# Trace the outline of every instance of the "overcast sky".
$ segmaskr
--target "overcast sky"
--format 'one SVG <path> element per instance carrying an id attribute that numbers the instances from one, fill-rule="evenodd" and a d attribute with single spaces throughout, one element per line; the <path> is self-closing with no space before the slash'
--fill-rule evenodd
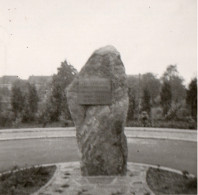
<path id="1" fill-rule="evenodd" d="M 196 40 L 196 21 L 197 17 L 196 12 L 196 0 L 0 0 L 0 75 L 17 75 L 22 78 L 26 78 L 31 75 L 51 75 L 57 72 L 57 69 L 62 61 L 66 59 L 76 68 L 80 70 L 94 50 L 109 44 L 115 46 L 120 53 L 126 69 L 126 74 L 134 74 L 152 72 L 160 76 L 169 64 L 177 64 L 178 71 L 188 83 L 192 77 L 196 76 L 197 61 Z"/>

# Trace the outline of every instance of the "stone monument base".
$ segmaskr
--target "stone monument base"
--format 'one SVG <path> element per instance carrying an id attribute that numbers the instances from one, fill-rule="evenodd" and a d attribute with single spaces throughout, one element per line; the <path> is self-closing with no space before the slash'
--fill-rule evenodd
<path id="1" fill-rule="evenodd" d="M 67 195 L 113 195 L 146 194 L 152 195 L 153 193 L 147 185 L 146 180 L 146 174 L 148 167 L 132 163 L 128 163 L 127 176 L 81 176 L 80 167 L 80 162 L 70 162 L 68 163 L 63 163 L 57 164 L 57 169 L 52 179 L 43 187 L 37 192 L 33 195 L 58 195 L 62 194 Z"/>

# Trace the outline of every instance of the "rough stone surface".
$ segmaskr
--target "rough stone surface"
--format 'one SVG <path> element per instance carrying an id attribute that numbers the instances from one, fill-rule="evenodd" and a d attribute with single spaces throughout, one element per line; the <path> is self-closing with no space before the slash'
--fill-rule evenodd
<path id="1" fill-rule="evenodd" d="M 127 168 L 127 143 L 124 130 L 128 107 L 128 96 L 127 79 L 124 66 L 121 60 L 119 52 L 112 46 L 106 46 L 95 51 L 80 72 L 67 89 L 67 96 L 70 112 L 76 127 L 76 133 L 78 145 L 81 155 L 81 172 L 83 176 L 102 175 L 125 175 Z M 88 78 L 92 79 L 97 78 L 105 78 L 111 80 L 112 88 L 112 104 L 108 105 L 78 105 L 78 85 L 79 79 Z"/>

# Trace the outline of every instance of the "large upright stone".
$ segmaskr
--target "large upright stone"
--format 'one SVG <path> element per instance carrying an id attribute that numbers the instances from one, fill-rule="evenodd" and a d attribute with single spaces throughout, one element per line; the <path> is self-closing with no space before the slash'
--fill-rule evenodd
<path id="1" fill-rule="evenodd" d="M 95 51 L 77 76 L 70 85 L 67 90 L 67 96 L 70 112 L 76 127 L 76 133 L 78 146 L 81 153 L 81 172 L 83 176 L 92 175 L 125 175 L 127 168 L 127 154 L 128 154 L 126 137 L 124 133 L 125 122 L 128 108 L 128 96 L 127 79 L 124 66 L 121 60 L 119 52 L 112 46 L 106 46 Z M 111 91 L 107 86 L 106 92 L 102 88 L 104 96 L 111 98 L 109 101 L 105 101 L 105 98 L 102 99 L 101 104 L 96 105 L 85 101 L 85 105 L 79 97 L 81 95 L 82 87 L 80 82 L 91 83 L 95 83 L 92 81 L 97 81 L 94 85 L 96 88 L 94 94 L 101 89 L 97 90 L 97 84 L 100 80 L 107 83 L 111 87 Z M 90 102 L 94 101 L 93 97 Z"/>

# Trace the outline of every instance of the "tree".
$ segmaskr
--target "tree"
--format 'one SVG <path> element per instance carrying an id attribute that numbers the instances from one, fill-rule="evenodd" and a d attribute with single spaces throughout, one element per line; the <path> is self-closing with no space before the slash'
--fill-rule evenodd
<path id="1" fill-rule="evenodd" d="M 156 104 L 155 99 L 159 96 L 160 92 L 160 86 L 161 88 L 160 80 L 152 73 L 145 73 L 147 74 L 143 74 L 141 78 L 141 86 L 143 90 L 142 94 L 143 93 L 144 95 L 144 89 L 148 89 L 147 90 L 150 95 L 151 102 L 154 104 L 155 102 Z"/>
<path id="2" fill-rule="evenodd" d="M 145 73 L 147 74 L 139 75 L 128 75 L 127 79 L 128 81 L 128 85 L 129 89 L 133 91 L 133 96 L 134 96 L 137 103 L 138 104 L 139 104 L 138 108 L 140 112 L 140 100 L 144 93 L 144 91 L 145 87 L 148 91 L 150 95 L 150 100 L 151 106 L 156 105 L 157 103 L 157 99 L 159 99 L 161 84 L 159 79 L 152 73 Z M 129 97 L 131 94 L 132 93 L 129 93 Z"/>
<path id="3" fill-rule="evenodd" d="M 49 91 L 47 91 L 47 93 L 44 99 L 43 98 L 41 103 L 40 101 L 40 104 L 38 108 L 37 116 L 38 122 L 43 124 L 43 126 L 44 128 L 47 124 L 48 123 L 51 121 L 51 115 L 53 108 L 52 110 L 51 97 L 51 92 Z"/>
<path id="4" fill-rule="evenodd" d="M 169 65 L 166 69 L 166 70 L 163 75 L 162 79 L 168 81 L 169 81 L 174 77 L 178 77 L 179 75 L 178 74 L 177 65 Z"/>
<path id="5" fill-rule="evenodd" d="M 142 106 L 142 111 L 146 111 L 150 116 L 151 106 L 151 97 L 148 89 L 146 88 L 145 87 L 143 91 Z"/>
<path id="6" fill-rule="evenodd" d="M 38 108 L 38 102 L 39 100 L 37 92 L 35 85 L 31 84 L 28 84 L 28 93 L 27 97 L 30 110 L 30 112 L 35 114 L 37 112 Z"/>
<path id="7" fill-rule="evenodd" d="M 19 117 L 24 122 L 26 122 L 34 120 L 38 107 L 38 102 L 39 100 L 37 92 L 35 85 L 34 85 L 22 80 L 18 80 L 18 81 L 14 83 L 11 92 L 11 100 L 12 110 L 15 114 L 15 117 Z"/>
<path id="8" fill-rule="evenodd" d="M 171 92 L 171 88 L 170 84 L 166 81 L 163 82 L 165 83 L 163 83 L 160 95 L 161 99 L 161 105 L 163 109 L 163 111 L 164 117 L 166 115 L 171 107 L 172 96 Z"/>
<path id="9" fill-rule="evenodd" d="M 0 114 L 3 110 L 2 101 L 2 97 L 0 95 Z"/>
<path id="10" fill-rule="evenodd" d="M 24 95 L 25 99 L 24 104 L 25 105 L 23 111 L 23 121 L 26 122 L 31 121 L 35 119 L 35 115 L 38 109 L 38 102 L 39 100 L 37 92 L 35 85 L 28 83 L 27 84 L 27 89 L 25 94 Z"/>
<path id="11" fill-rule="evenodd" d="M 176 103 L 181 102 L 179 101 L 185 100 L 186 94 L 186 90 L 184 85 L 183 84 L 183 79 L 179 74 L 177 69 L 177 65 L 169 65 L 164 73 L 162 77 L 162 81 L 164 82 L 168 82 L 171 87 L 172 99 L 173 102 Z"/>
<path id="12" fill-rule="evenodd" d="M 187 91 L 186 102 L 190 109 L 191 115 L 192 117 L 196 119 L 197 117 L 197 78 L 193 78 L 195 79 L 192 79 L 188 87 Z"/>
<path id="13" fill-rule="evenodd" d="M 127 117 L 128 120 L 133 120 L 134 118 L 135 113 L 137 109 L 137 103 L 135 95 L 135 91 L 134 93 L 133 89 L 129 88 L 128 90 L 129 100 L 128 112 Z"/>
<path id="14" fill-rule="evenodd" d="M 128 106 L 132 105 L 133 113 L 133 117 L 131 118 L 139 118 L 140 107 L 141 87 L 140 74 L 138 75 L 129 75 L 127 76 L 129 95 L 129 103 L 130 105 Z M 129 107 L 129 111 L 131 111 L 130 109 Z M 131 101 L 131 105 L 130 103 Z"/>
<path id="15" fill-rule="evenodd" d="M 11 94 L 11 99 L 12 111 L 14 112 L 15 116 L 16 117 L 17 117 L 22 113 L 24 106 L 24 101 L 25 99 L 23 94 L 19 86 L 15 85 L 12 87 Z"/>
<path id="16" fill-rule="evenodd" d="M 67 112 L 65 113 L 69 113 L 67 102 L 67 99 L 65 94 L 65 90 L 67 86 L 71 83 L 77 73 L 77 70 L 65 60 L 65 61 L 61 63 L 61 65 L 58 69 L 58 73 L 54 75 L 53 74 L 52 85 L 51 94 L 50 98 L 51 110 L 50 117 L 52 121 L 58 121 L 61 114 Z M 68 117 L 70 118 L 70 114 Z"/>
<path id="17" fill-rule="evenodd" d="M 10 90 L 6 87 L 2 87 L 4 88 L 0 88 L 0 112 L 3 111 L 1 112 L 8 110 L 9 108 L 9 102 L 10 104 L 9 100 L 11 95 L 9 94 L 11 94 Z"/>
<path id="18" fill-rule="evenodd" d="M 134 118 L 138 118 L 139 112 L 140 95 L 141 91 L 140 93 L 140 75 L 129 75 L 127 76 L 128 88 L 129 103 L 127 119 L 129 120 L 133 120 Z"/>

